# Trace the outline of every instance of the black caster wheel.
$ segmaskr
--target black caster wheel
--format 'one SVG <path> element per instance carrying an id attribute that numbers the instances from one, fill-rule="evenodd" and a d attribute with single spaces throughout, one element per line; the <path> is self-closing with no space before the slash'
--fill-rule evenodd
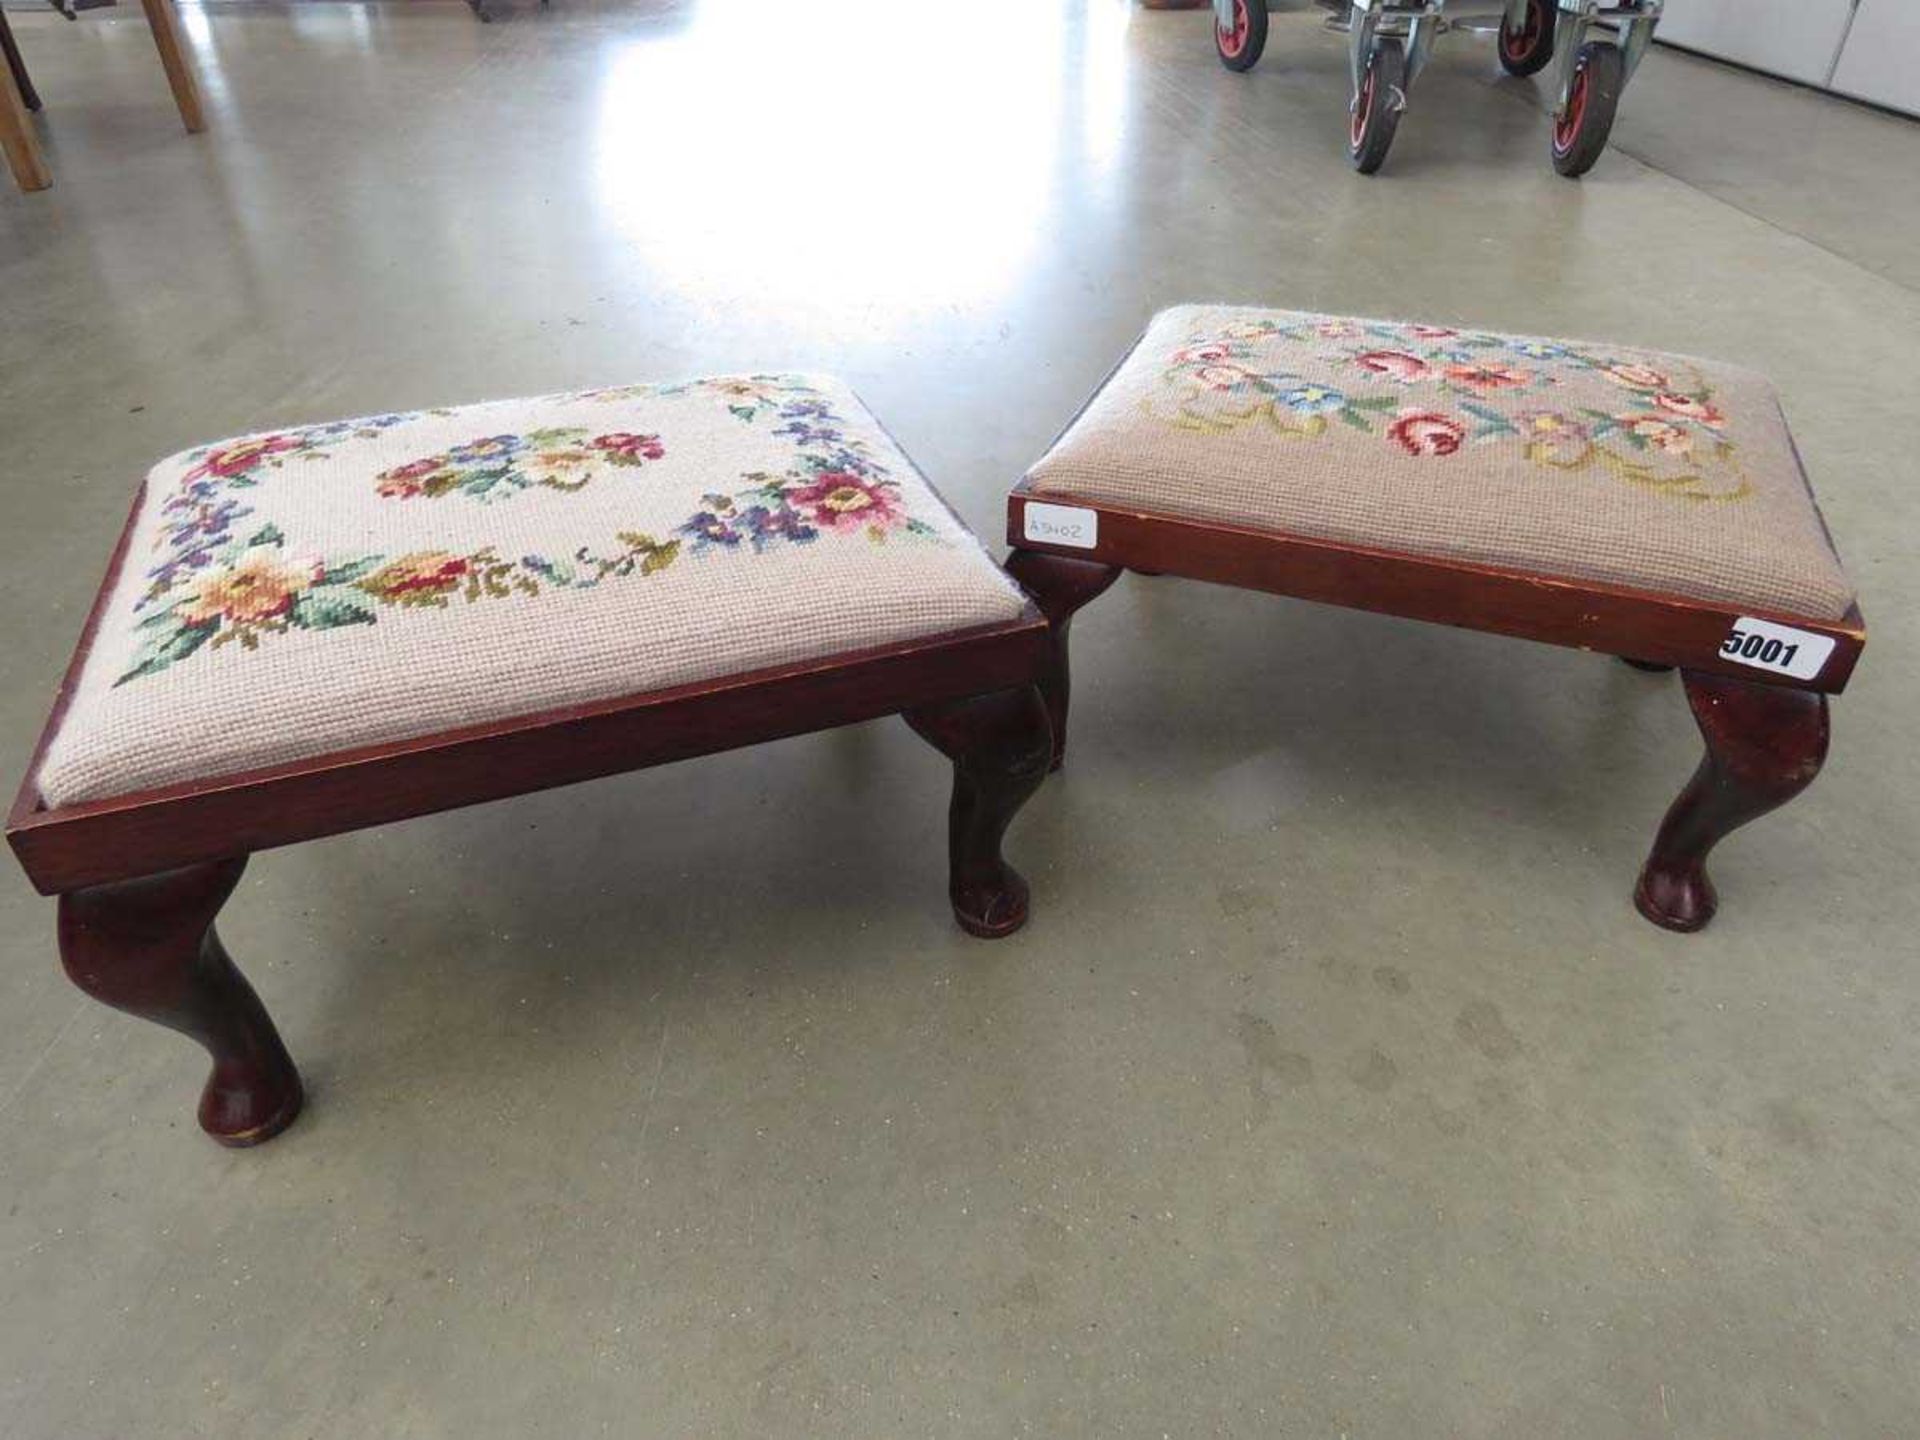
<path id="1" fill-rule="evenodd" d="M 1353 100 L 1350 127 L 1350 157 L 1356 170 L 1363 174 L 1373 174 L 1380 168 L 1392 143 L 1401 111 L 1405 104 L 1406 56 L 1402 42 L 1394 38 L 1377 39 L 1369 56 L 1358 91 Z"/>
<path id="2" fill-rule="evenodd" d="M 1232 0 L 1233 22 L 1231 27 L 1222 26 L 1216 13 L 1215 20 L 1216 49 L 1221 63 L 1231 71 L 1243 72 L 1252 68 L 1261 57 L 1268 34 L 1268 17 L 1265 0 Z"/>
<path id="3" fill-rule="evenodd" d="M 1528 0 L 1524 20 L 1519 28 L 1511 29 L 1503 21 L 1496 46 L 1500 62 L 1508 73 L 1518 77 L 1530 76 L 1544 68 L 1552 59 L 1558 7 L 1554 0 Z"/>
<path id="4" fill-rule="evenodd" d="M 1607 144 L 1624 80 L 1624 68 L 1620 50 L 1611 43 L 1590 41 L 1582 45 L 1575 59 L 1575 68 L 1564 113 L 1554 118 L 1551 156 L 1557 173 L 1570 178 L 1581 176 L 1594 165 Z"/>

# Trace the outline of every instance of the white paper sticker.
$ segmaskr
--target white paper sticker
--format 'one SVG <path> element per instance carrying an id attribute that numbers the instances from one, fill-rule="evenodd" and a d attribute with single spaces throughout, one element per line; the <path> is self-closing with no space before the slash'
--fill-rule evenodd
<path id="1" fill-rule="evenodd" d="M 1028 501 L 1024 507 L 1024 535 L 1026 539 L 1042 543 L 1089 549 L 1096 548 L 1098 532 L 1098 513 L 1090 509 Z"/>
<path id="2" fill-rule="evenodd" d="M 1720 655 L 1726 660 L 1810 681 L 1818 676 L 1836 645 L 1834 638 L 1751 617 L 1742 617 L 1736 621 L 1720 648 Z"/>

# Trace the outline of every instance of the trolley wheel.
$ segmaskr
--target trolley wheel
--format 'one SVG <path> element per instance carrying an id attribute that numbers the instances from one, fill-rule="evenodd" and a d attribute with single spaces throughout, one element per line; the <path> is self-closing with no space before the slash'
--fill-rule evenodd
<path id="1" fill-rule="evenodd" d="M 1215 26 L 1216 49 L 1222 64 L 1231 71 L 1243 72 L 1252 68 L 1261 57 L 1268 34 L 1268 17 L 1265 0 L 1232 0 L 1233 23 L 1231 28 L 1221 26 L 1216 13 Z"/>
<path id="2" fill-rule="evenodd" d="M 1533 75 L 1545 67 L 1552 59 L 1558 8 L 1556 0 L 1528 0 L 1524 20 L 1519 28 L 1511 29 L 1503 21 L 1496 45 L 1501 65 L 1509 74 L 1521 77 Z"/>
<path id="3" fill-rule="evenodd" d="M 1406 54 L 1402 42 L 1396 38 L 1377 39 L 1369 56 L 1359 88 L 1353 100 L 1350 125 L 1350 157 L 1356 170 L 1363 174 L 1375 173 L 1384 161 L 1395 134 L 1401 108 L 1405 104 Z"/>
<path id="4" fill-rule="evenodd" d="M 1552 158 L 1555 169 L 1564 177 L 1579 177 L 1594 165 L 1607 144 L 1624 80 L 1624 64 L 1618 47 L 1605 41 L 1588 41 L 1578 53 L 1564 113 L 1553 119 Z"/>

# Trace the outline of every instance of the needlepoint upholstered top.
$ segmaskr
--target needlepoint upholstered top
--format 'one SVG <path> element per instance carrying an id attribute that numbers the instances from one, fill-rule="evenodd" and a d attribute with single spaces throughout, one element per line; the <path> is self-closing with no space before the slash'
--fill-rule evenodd
<path id="1" fill-rule="evenodd" d="M 1600 583 L 1817 621 L 1842 618 L 1855 600 L 1803 478 L 1774 390 L 1762 376 L 1726 364 L 1621 347 L 1254 308 L 1183 306 L 1163 312 L 1076 422 L 1029 474 L 1025 489 L 1036 500 L 1109 506 Z"/>
<path id="2" fill-rule="evenodd" d="M 844 384 L 817 377 L 755 375 L 590 391 L 282 430 L 200 447 L 162 462 L 149 475 L 87 659 L 37 776 L 43 801 L 52 807 L 331 754 L 337 751 L 1012 621 L 1026 602 Z"/>

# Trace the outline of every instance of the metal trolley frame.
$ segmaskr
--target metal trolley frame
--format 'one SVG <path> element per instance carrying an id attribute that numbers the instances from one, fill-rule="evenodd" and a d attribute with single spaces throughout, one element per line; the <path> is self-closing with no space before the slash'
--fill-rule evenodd
<path id="1" fill-rule="evenodd" d="M 1552 107 L 1554 164 L 1561 173 L 1574 177 L 1588 170 L 1605 147 L 1621 92 L 1646 52 L 1663 9 L 1661 0 L 1359 0 L 1317 0 L 1329 12 L 1328 27 L 1348 32 L 1352 87 L 1350 151 L 1356 167 L 1369 174 L 1383 162 L 1411 86 L 1430 60 L 1435 40 L 1448 31 L 1494 34 L 1502 64 L 1515 75 L 1531 75 L 1557 60 Z M 1228 69 L 1249 70 L 1264 46 L 1267 24 L 1264 0 L 1213 0 L 1217 50 Z"/>

